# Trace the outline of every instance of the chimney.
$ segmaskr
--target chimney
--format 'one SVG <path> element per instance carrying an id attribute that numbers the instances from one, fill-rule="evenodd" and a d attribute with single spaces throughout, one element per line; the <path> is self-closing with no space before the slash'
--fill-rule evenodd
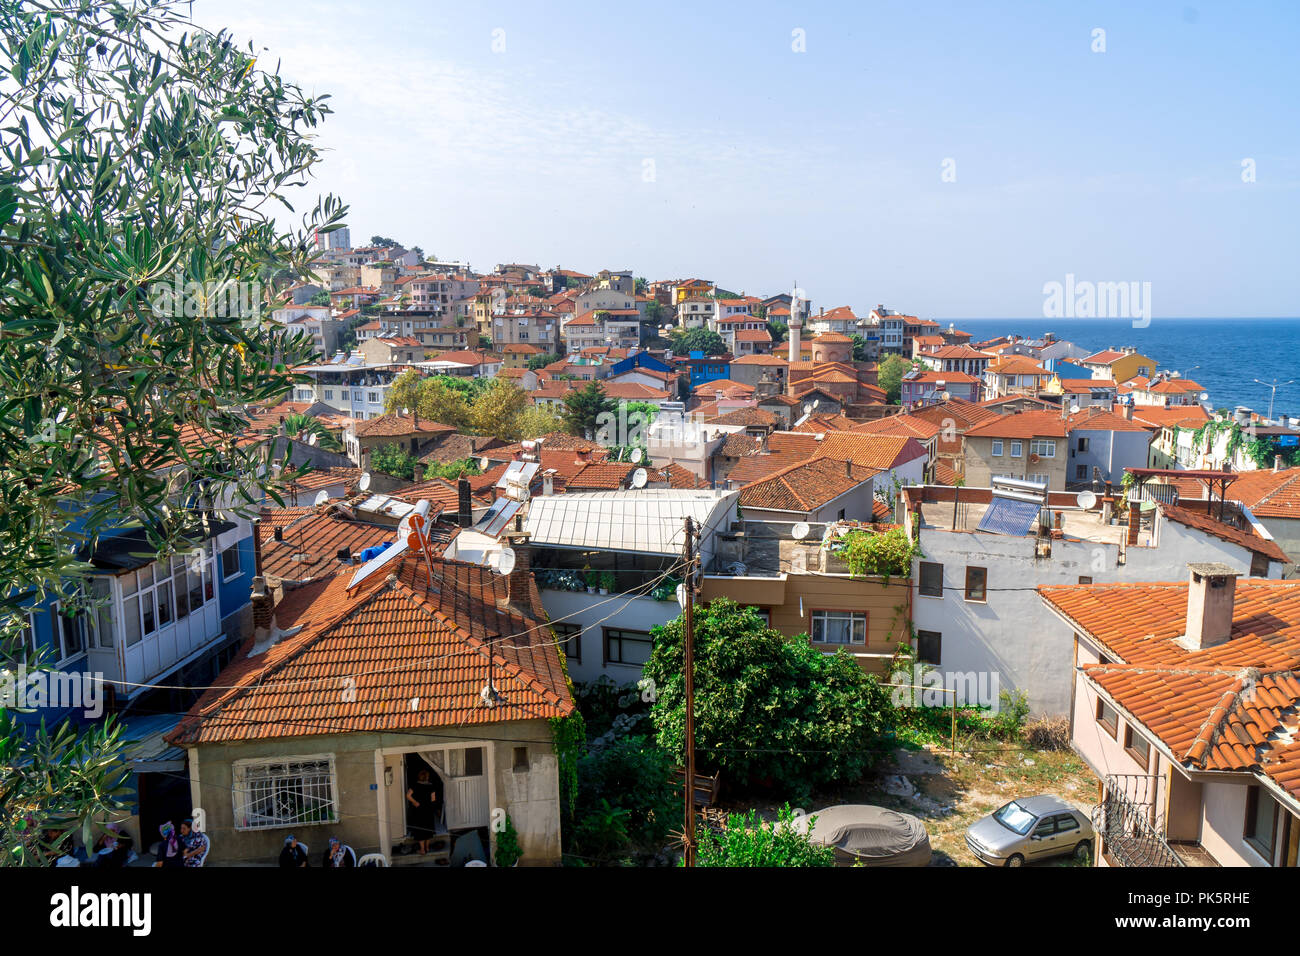
<path id="1" fill-rule="evenodd" d="M 1127 546 L 1136 546 L 1138 542 L 1140 526 L 1140 501 L 1131 499 L 1128 502 L 1128 523 Z"/>
<path id="2" fill-rule="evenodd" d="M 1274 456 L 1273 467 L 1273 472 L 1280 472 L 1283 468 L 1283 459 L 1282 455 L 1278 454 Z"/>
<path id="3" fill-rule="evenodd" d="M 461 528 L 472 527 L 471 485 L 464 477 L 457 481 L 458 501 L 458 523 Z"/>
<path id="4" fill-rule="evenodd" d="M 530 608 L 526 599 L 529 580 L 532 576 L 531 567 L 531 547 L 529 543 L 530 534 L 521 530 L 522 519 L 517 515 L 514 530 L 503 536 L 515 554 L 515 566 L 509 576 L 509 589 L 511 604 L 531 617 Z"/>
<path id="5" fill-rule="evenodd" d="M 422 482 L 424 479 L 425 466 L 423 462 L 417 460 L 413 466 L 413 480 L 416 484 Z"/>
<path id="6" fill-rule="evenodd" d="M 1216 646 L 1228 641 L 1231 636 L 1235 591 L 1235 580 L 1241 573 L 1228 565 L 1220 563 L 1188 564 L 1190 574 L 1185 632 L 1179 643 L 1191 650 L 1199 650 Z"/>
<path id="7" fill-rule="evenodd" d="M 1123 405 L 1123 417 L 1127 420 L 1131 421 L 1133 419 L 1134 409 L 1132 402 Z"/>
<path id="8" fill-rule="evenodd" d="M 253 578 L 251 598 L 253 630 L 255 639 L 260 641 L 271 633 L 274 608 L 274 599 L 267 589 L 265 577 L 260 575 Z"/>
<path id="9" fill-rule="evenodd" d="M 846 477 L 853 478 L 852 469 L 852 460 L 845 460 L 845 469 Z"/>

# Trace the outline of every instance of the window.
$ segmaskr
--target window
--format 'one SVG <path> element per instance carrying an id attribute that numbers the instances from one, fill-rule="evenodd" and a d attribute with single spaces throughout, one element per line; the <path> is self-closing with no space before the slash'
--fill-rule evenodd
<path id="1" fill-rule="evenodd" d="M 919 630 L 917 634 L 916 657 L 918 662 L 938 666 L 941 662 L 941 632 Z"/>
<path id="2" fill-rule="evenodd" d="M 449 751 L 449 768 L 453 777 L 469 777 L 482 776 L 484 772 L 484 752 L 482 747 L 470 747 L 461 749 L 454 749 Z"/>
<path id="3" fill-rule="evenodd" d="M 1023 443 L 1020 441 L 1012 441 L 1010 444 L 1010 456 L 1016 458 L 1022 457 L 1023 451 Z"/>
<path id="4" fill-rule="evenodd" d="M 824 610 L 814 610 L 811 614 L 811 639 L 812 643 L 833 644 L 854 644 L 865 645 L 867 629 L 867 614 L 863 612 Z"/>
<path id="5" fill-rule="evenodd" d="M 238 547 L 238 542 L 222 551 L 221 558 L 223 581 L 228 581 L 232 578 L 238 576 L 240 572 L 240 559 Z"/>
<path id="6" fill-rule="evenodd" d="M 328 389 L 324 389 L 324 399 L 327 401 L 332 401 L 334 397 L 334 393 L 333 389 L 326 388 Z"/>
<path id="7" fill-rule="evenodd" d="M 1055 817 L 1056 829 L 1057 834 L 1066 833 L 1079 829 L 1079 824 L 1076 818 L 1070 814 L 1060 814 Z"/>
<path id="8" fill-rule="evenodd" d="M 943 587 L 942 583 L 943 565 L 939 563 L 920 562 L 920 574 L 919 593 L 924 596 L 937 597 L 943 597 Z"/>
<path id="9" fill-rule="evenodd" d="M 987 600 L 986 590 L 987 578 L 987 569 L 982 567 L 968 566 L 966 570 L 965 599 L 969 601 L 983 602 Z"/>
<path id="10" fill-rule="evenodd" d="M 516 772 L 529 772 L 530 766 L 527 747 L 514 747 L 513 751 L 512 771 Z"/>
<path id="11" fill-rule="evenodd" d="M 1091 576 L 1078 576 L 1078 584 L 1092 584 L 1093 580 Z"/>
<path id="12" fill-rule="evenodd" d="M 563 651 L 566 659 L 576 662 L 581 662 L 581 644 L 582 626 L 569 622 L 561 622 L 552 624 L 556 639 Z"/>
<path id="13" fill-rule="evenodd" d="M 371 391 L 373 392 L 367 392 L 367 401 L 372 404 L 377 404 L 381 401 L 379 393 Z"/>
<path id="14" fill-rule="evenodd" d="M 1087 465 L 1076 465 L 1075 474 L 1076 480 L 1086 480 L 1087 476 Z"/>
<path id="15" fill-rule="evenodd" d="M 337 822 L 337 786 L 333 754 L 315 757 L 289 758 L 271 761 L 237 761 L 234 766 L 233 803 L 235 829 L 261 829 Z"/>
<path id="16" fill-rule="evenodd" d="M 653 643 L 649 633 L 612 628 L 604 628 L 605 662 L 635 665 L 643 665 L 648 661 Z"/>
<path id="17" fill-rule="evenodd" d="M 1099 697 L 1097 701 L 1096 716 L 1097 722 L 1113 737 L 1117 737 L 1118 715 L 1116 710 Z"/>
<path id="18" fill-rule="evenodd" d="M 1272 862 L 1278 819 L 1278 806 L 1275 800 L 1258 786 L 1249 786 L 1247 796 L 1247 805 L 1244 838 L 1266 861 Z"/>
<path id="19" fill-rule="evenodd" d="M 1081 437 L 1078 439 L 1077 450 L 1080 452 L 1086 452 L 1089 447 L 1089 439 L 1085 437 Z"/>
<path id="20" fill-rule="evenodd" d="M 1055 458 L 1056 443 L 1054 440 L 1036 439 L 1030 442 L 1030 453 L 1043 458 Z"/>
<path id="21" fill-rule="evenodd" d="M 1003 456 L 1004 452 L 1004 444 L 1002 440 L 992 440 L 992 456 L 997 457 Z"/>
<path id="22" fill-rule="evenodd" d="M 65 614 L 60 602 L 55 602 L 50 608 L 52 628 L 60 661 L 65 661 L 83 652 L 86 645 L 86 619 L 83 612 L 71 609 Z"/>
<path id="23" fill-rule="evenodd" d="M 1139 734 L 1134 733 L 1133 727 L 1129 724 L 1126 728 L 1125 737 L 1125 749 L 1132 758 L 1144 768 L 1149 767 L 1150 753 L 1150 743 Z"/>

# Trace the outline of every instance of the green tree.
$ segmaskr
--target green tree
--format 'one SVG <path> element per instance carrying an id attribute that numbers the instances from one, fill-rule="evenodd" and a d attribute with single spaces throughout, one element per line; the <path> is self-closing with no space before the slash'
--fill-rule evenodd
<path id="1" fill-rule="evenodd" d="M 891 702 L 884 689 L 848 653 L 825 654 L 809 645 L 806 635 L 790 639 L 766 625 L 753 609 L 722 598 L 695 609 L 696 754 L 704 769 L 722 771 L 729 784 L 741 788 L 770 784 L 796 798 L 806 797 L 815 787 L 858 781 L 871 765 L 885 727 L 892 721 Z M 653 629 L 654 647 L 643 672 L 658 690 L 652 713 L 659 744 L 679 759 L 684 752 L 683 618 Z"/>
<path id="2" fill-rule="evenodd" d="M 462 478 L 481 474 L 481 469 L 476 461 L 472 459 L 462 459 L 444 463 L 428 463 L 424 475 L 426 479 L 439 478 L 452 481 Z"/>
<path id="3" fill-rule="evenodd" d="M 900 401 L 901 393 L 901 383 L 903 376 L 912 370 L 914 362 L 899 355 L 891 354 L 878 364 L 878 386 L 886 392 L 886 403 L 896 404 Z"/>
<path id="4" fill-rule="evenodd" d="M 309 300 L 309 304 L 313 306 L 330 306 L 332 302 L 330 292 L 323 290 L 314 294 Z"/>
<path id="5" fill-rule="evenodd" d="M 593 437 L 598 429 L 598 422 L 601 415 L 615 412 L 615 403 L 607 397 L 603 388 L 598 382 L 593 380 L 584 387 L 571 392 L 564 398 L 565 411 L 562 416 L 565 430 L 574 435 L 589 438 Z"/>
<path id="6" fill-rule="evenodd" d="M 370 467 L 372 471 L 377 471 L 391 476 L 409 480 L 413 478 L 417 459 L 404 448 L 396 444 L 389 444 L 373 448 L 370 457 Z"/>
<path id="7" fill-rule="evenodd" d="M 369 245 L 373 247 L 386 248 L 394 248 L 400 244 L 391 238 L 373 234 L 370 238 Z"/>
<path id="8" fill-rule="evenodd" d="M 865 361 L 867 358 L 867 344 L 862 335 L 854 333 L 851 337 L 853 345 L 852 357 L 854 361 Z"/>
<path id="9" fill-rule="evenodd" d="M 519 417 L 530 405 L 528 395 L 505 378 L 492 378 L 490 383 L 474 400 L 470 408 L 469 425 L 478 435 L 487 435 L 507 441 L 519 440 Z"/>
<path id="10" fill-rule="evenodd" d="M 543 355 L 538 355 L 530 357 L 527 362 L 527 369 L 535 371 L 545 366 L 561 360 L 562 356 L 556 353 L 548 353 Z"/>
<path id="11" fill-rule="evenodd" d="M 564 420 L 548 407 L 542 406 L 531 406 L 522 411 L 515 422 L 521 439 L 533 439 L 564 430 Z"/>
<path id="12" fill-rule="evenodd" d="M 745 815 L 734 814 L 729 816 L 726 826 L 720 831 L 701 825 L 697 833 L 697 866 L 705 867 L 835 867 L 835 856 L 833 847 L 812 842 L 807 832 L 795 828 L 793 812 L 788 805 L 781 810 L 775 822 L 762 821 L 752 809 Z"/>
<path id="13" fill-rule="evenodd" d="M 409 367 L 392 380 L 385 397 L 385 412 L 390 413 L 403 409 L 416 409 L 422 411 L 420 404 L 425 377 L 419 369 Z"/>
<path id="14" fill-rule="evenodd" d="M 678 354 L 687 354 L 692 351 L 701 351 L 705 356 L 719 355 L 726 352 L 725 343 L 720 335 L 705 327 L 688 330 L 675 329 L 671 334 L 671 339 L 673 343 L 673 351 Z"/>
<path id="15" fill-rule="evenodd" d="M 95 4 L 48 1 L 5 5 L 0 18 L 0 70 L 6 78 L 0 176 L 0 582 L 0 659 L 39 670 L 50 662 L 31 653 L 23 636 L 20 608 L 52 596 L 70 601 L 85 566 L 76 557 L 125 520 L 142 525 L 152 551 L 163 556 L 190 548 L 202 515 L 181 505 L 201 482 L 212 501 L 232 495 L 243 514 L 262 496 L 268 446 L 240 442 L 249 425 L 242 408 L 281 402 L 293 385 L 292 367 L 313 355 L 309 336 L 260 319 L 277 274 L 311 272 L 311 235 L 340 227 L 345 210 L 332 196 L 317 202 L 294 231 L 276 224 L 288 189 L 309 179 L 319 158 L 313 132 L 329 111 L 324 97 L 310 97 L 265 69 L 227 34 L 196 28 L 181 5 L 155 0 Z M 7 704 L 0 716 L 0 863 L 43 864 L 52 852 L 46 830 L 70 831 L 117 802 L 122 771 L 117 724 L 112 719 L 79 733 L 66 726 L 27 735 Z"/>
<path id="16" fill-rule="evenodd" d="M 767 328 L 772 337 L 774 343 L 780 342 L 786 339 L 788 334 L 788 326 L 784 323 L 777 321 L 768 321 Z"/>

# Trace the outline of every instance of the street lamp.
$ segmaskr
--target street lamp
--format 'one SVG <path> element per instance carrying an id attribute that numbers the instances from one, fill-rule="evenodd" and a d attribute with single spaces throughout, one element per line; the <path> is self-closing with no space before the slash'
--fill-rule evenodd
<path id="1" fill-rule="evenodd" d="M 1272 384 L 1256 379 L 1255 383 L 1263 385 L 1271 389 L 1270 402 L 1269 404 L 1268 419 L 1271 422 L 1273 418 L 1273 409 L 1274 401 L 1277 389 L 1294 383 L 1294 380 L 1279 384 L 1275 382 Z"/>

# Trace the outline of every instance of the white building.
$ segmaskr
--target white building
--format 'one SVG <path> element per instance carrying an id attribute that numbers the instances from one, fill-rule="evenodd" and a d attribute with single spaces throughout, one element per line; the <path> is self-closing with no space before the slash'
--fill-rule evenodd
<path id="1" fill-rule="evenodd" d="M 1038 508 L 1029 508 L 1027 533 L 1000 533 L 980 529 L 994 499 L 991 488 L 922 487 L 904 489 L 909 533 L 916 527 L 916 509 L 920 510 L 919 546 L 924 557 L 914 560 L 912 612 L 920 659 L 946 675 L 996 676 L 1001 690 L 1024 692 L 1034 713 L 1067 714 L 1073 678 L 1072 633 L 1042 605 L 1036 587 L 1107 582 L 1156 582 L 1181 580 L 1188 562 L 1218 562 L 1260 577 L 1279 578 L 1286 558 L 1266 530 L 1244 511 L 1245 532 L 1203 514 L 1161 505 L 1154 511 L 1150 526 L 1141 528 L 1136 544 L 1128 544 L 1128 527 L 1106 521 L 1102 509 L 1081 510 L 1076 494 L 1051 492 L 1048 511 L 1061 519 L 1061 536 L 1037 537 Z M 954 491 L 958 492 L 958 512 L 954 523 Z"/>

